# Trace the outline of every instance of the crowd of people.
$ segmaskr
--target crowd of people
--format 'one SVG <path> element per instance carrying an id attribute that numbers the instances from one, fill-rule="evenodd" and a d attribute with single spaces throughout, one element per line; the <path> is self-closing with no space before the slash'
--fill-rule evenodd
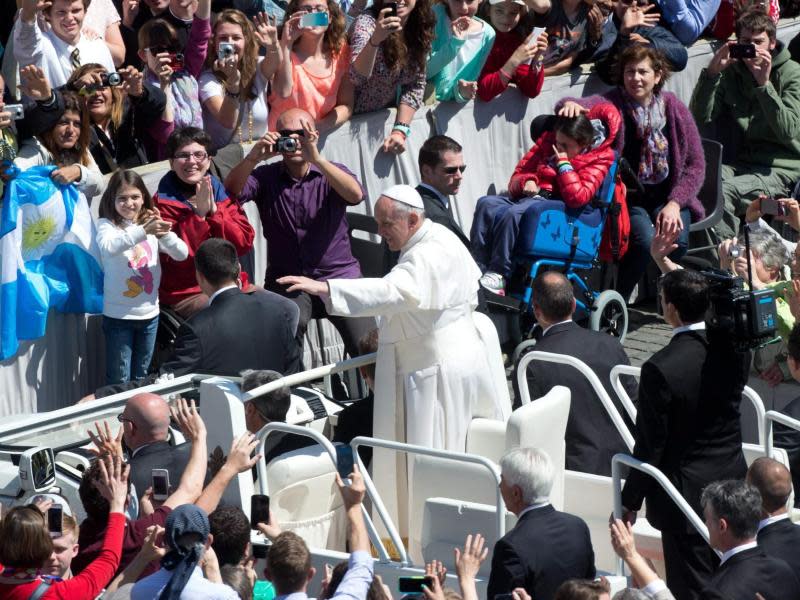
<path id="1" fill-rule="evenodd" d="M 510 295 L 519 274 L 515 256 L 523 216 L 552 206 L 576 216 L 590 210 L 614 163 L 619 162 L 631 232 L 613 285 L 627 302 L 652 260 L 662 272 L 661 303 L 674 337 L 643 366 L 640 385 L 624 384 L 637 403 L 634 456 L 661 469 L 708 527 L 710 547 L 661 491 L 635 472 L 622 490 L 623 518 L 611 521 L 609 536 L 636 583 L 620 598 L 800 599 L 796 528 L 785 511 L 794 477 L 771 458 L 745 465 L 738 405 L 751 368 L 748 355 L 718 343 L 704 327 L 709 285 L 685 263 L 690 227 L 710 210 L 698 198 L 707 174 L 702 135 L 723 141 L 722 194 L 725 204 L 712 264 L 777 294 L 777 336 L 754 352 L 753 373 L 771 390 L 800 380 L 800 287 L 797 244 L 781 235 L 800 231 L 800 204 L 790 196 L 800 177 L 800 42 L 777 40 L 778 0 L 400 0 L 18 0 L 5 35 L 3 100 L 0 104 L 0 177 L 5 182 L 32 172 L 98 206 L 95 239 L 104 273 L 105 384 L 97 397 L 149 383 L 161 374 L 242 374 L 243 392 L 301 370 L 308 321 L 326 317 L 339 332 L 350 357 L 377 351 L 377 364 L 362 371 L 372 393 L 340 414 L 337 442 L 363 434 L 463 452 L 472 418 L 507 420 L 512 409 L 497 331 L 476 309 L 479 294 Z M 208 469 L 205 425 L 195 407 L 181 400 L 172 408 L 157 394 L 134 394 L 119 417 L 119 436 L 100 424 L 92 435 L 97 457 L 80 481 L 81 512 L 53 493 L 4 512 L 0 526 L 0 598 L 253 598 L 270 586 L 275 595 L 304 597 L 315 574 L 304 540 L 269 519 L 256 527 L 272 541 L 263 574 L 254 572 L 249 523 L 240 508 L 219 504 L 231 479 L 309 442 L 291 434 L 276 435 L 261 457 L 253 437 L 266 423 L 286 421 L 290 392 L 281 388 L 244 403 L 247 432 L 236 439 L 221 465 Z M 602 95 L 560 99 L 538 129 L 532 147 L 509 172 L 506 194 L 479 198 L 470 233 L 461 229 L 452 209 L 466 170 L 461 144 L 446 135 L 431 136 L 418 151 L 419 186 L 390 186 L 372 204 L 383 245 L 384 278 L 365 278 L 351 246 L 346 210 L 368 200 L 355 166 L 332 162 L 318 148 L 320 136 L 364 112 L 396 108 L 382 152 L 402 154 L 414 115 L 426 102 L 490 102 L 512 85 L 523 102 L 540 94 L 544 80 L 588 63 L 612 88 Z M 527 600 L 609 599 L 608 583 L 598 580 L 587 523 L 550 505 L 555 466 L 544 450 L 518 447 L 502 457 L 500 492 L 518 523 L 493 549 L 487 596 Z M 553 269 L 532 281 L 538 348 L 578 356 L 607 382 L 611 367 L 629 362 L 619 342 L 573 323 L 576 301 L 570 280 Z M 566 469 L 608 476 L 611 457 L 627 448 L 591 388 L 568 371 L 532 365 L 527 374 L 532 397 L 544 396 L 556 383 L 572 389 L 572 404 L 566 430 Z M 363 511 L 365 484 L 357 467 L 347 483 L 336 475 L 348 523 L 349 561 L 326 576 L 319 598 L 392 598 L 374 574 Z M 427 599 L 478 599 L 475 580 L 489 549 L 479 532 L 454 553 L 459 591 L 449 590 L 439 562 L 427 564 Z M 672 73 L 686 68 L 689 46 L 703 34 L 722 40 L 686 103 L 662 88 Z M 634 548 L 631 526 L 646 499 L 649 523 L 661 531 L 667 571 L 663 581 Z M 407 463 L 379 450 L 366 456 L 377 484 L 406 489 Z M 269 257 L 265 278 L 244 269 L 256 234 L 242 206 L 252 200 L 259 212 Z M 179 324 L 168 356 L 155 357 L 159 320 L 167 313 Z M 164 500 L 155 500 L 149 477 L 156 466 L 178 483 Z M 164 159 L 170 167 L 151 191 L 135 168 Z M 787 431 L 776 430 L 779 439 L 800 479 L 800 442 Z M 54 504 L 62 506 L 63 522 L 55 533 L 45 517 Z M 170 418 L 179 426 L 186 444 L 168 443 Z M 749 228 L 750 258 L 741 244 L 741 226 Z M 784 411 L 800 415 L 797 401 Z"/>

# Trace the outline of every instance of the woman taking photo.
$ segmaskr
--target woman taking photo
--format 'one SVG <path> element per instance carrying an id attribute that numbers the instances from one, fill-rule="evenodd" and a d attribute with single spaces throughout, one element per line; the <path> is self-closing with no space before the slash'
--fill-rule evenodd
<path id="1" fill-rule="evenodd" d="M 705 159 L 699 133 L 694 119 L 686 106 L 673 93 L 661 91 L 670 74 L 669 64 L 661 53 L 649 46 L 635 45 L 628 48 L 621 54 L 617 70 L 618 87 L 601 96 L 567 100 L 562 103 L 559 114 L 572 115 L 585 111 L 599 102 L 611 101 L 624 116 L 622 131 L 616 143 L 631 168 L 635 181 L 627 181 L 627 200 L 631 225 L 629 249 L 620 262 L 617 290 L 627 300 L 650 262 L 649 250 L 654 234 L 677 235 L 677 248 L 669 255 L 672 260 L 679 260 L 687 251 L 690 222 L 703 218 L 706 212 L 697 197 L 705 176 Z"/>
<path id="2" fill-rule="evenodd" d="M 345 18 L 336 0 L 291 0 L 287 8 L 280 44 L 282 60 L 274 79 L 270 101 L 269 131 L 275 131 L 278 117 L 289 108 L 301 108 L 309 112 L 316 122 L 319 131 L 328 131 L 347 121 L 353 113 L 353 86 L 349 79 L 350 50 L 346 39 Z M 326 26 L 301 27 L 300 22 L 303 15 L 325 13 L 329 18 Z"/>
<path id="3" fill-rule="evenodd" d="M 372 7 L 357 17 L 350 32 L 351 61 L 350 78 L 355 87 L 355 114 L 379 110 L 394 106 L 397 110 L 392 131 L 383 143 L 383 151 L 399 154 L 405 150 L 405 141 L 410 132 L 410 124 L 415 112 L 423 103 L 426 81 L 426 69 L 427 57 L 432 45 L 436 20 L 429 0 L 399 0 L 395 15 L 392 7 L 384 7 L 384 0 L 376 0 Z"/>
<path id="4" fill-rule="evenodd" d="M 249 143 L 257 140 L 266 133 L 268 121 L 267 91 L 269 83 L 280 62 L 280 51 L 274 17 L 271 21 L 263 14 L 257 15 L 255 28 L 241 11 L 233 9 L 227 9 L 220 12 L 215 23 L 206 61 L 206 70 L 199 76 L 200 100 L 203 106 L 204 129 L 210 134 L 214 149 L 233 143 Z M 266 49 L 266 57 L 259 57 L 259 44 Z"/>
<path id="5" fill-rule="evenodd" d="M 146 138 L 148 129 L 162 118 L 166 105 L 166 97 L 161 89 L 143 81 L 143 75 L 133 67 L 122 68 L 117 73 L 120 77 L 119 85 L 112 85 L 113 79 L 104 67 L 95 63 L 89 63 L 75 70 L 69 78 L 67 86 L 78 94 L 84 103 L 91 121 L 90 136 L 90 151 L 101 172 L 107 174 L 119 168 L 129 168 L 144 165 L 150 162 L 142 140 Z"/>

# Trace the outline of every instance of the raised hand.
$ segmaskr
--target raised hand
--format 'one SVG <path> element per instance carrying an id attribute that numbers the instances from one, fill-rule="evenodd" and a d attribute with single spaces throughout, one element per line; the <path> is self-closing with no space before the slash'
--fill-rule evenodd
<path id="1" fill-rule="evenodd" d="M 268 49 L 278 46 L 278 38 L 277 17 L 268 15 L 267 13 L 261 12 L 254 16 L 253 21 L 256 38 L 261 46 Z"/>
<path id="2" fill-rule="evenodd" d="M 319 137 L 319 132 L 307 121 L 301 118 L 301 124 L 305 133 L 304 137 L 301 141 L 301 152 L 304 160 L 312 164 L 316 164 L 321 158 L 317 145 Z"/>
<path id="3" fill-rule="evenodd" d="M 195 210 L 200 217 L 205 217 L 213 215 L 216 211 L 216 204 L 214 200 L 210 177 L 208 174 L 202 180 L 197 183 L 197 191 L 194 200 Z"/>
<path id="4" fill-rule="evenodd" d="M 115 455 L 107 455 L 99 459 L 100 463 L 100 467 L 101 481 L 96 483 L 97 488 L 100 493 L 109 503 L 110 507 L 109 512 L 123 512 L 124 510 L 128 492 L 128 483 L 129 465 L 125 464 L 121 456 Z"/>
<path id="5" fill-rule="evenodd" d="M 261 522 L 257 523 L 258 530 L 262 533 L 270 540 L 274 540 L 281 534 L 282 530 L 273 516 L 272 512 L 270 510 L 269 515 L 269 523 L 263 523 Z"/>
<path id="6" fill-rule="evenodd" d="M 377 46 L 384 41 L 393 33 L 402 29 L 402 23 L 400 17 L 394 16 L 390 16 L 391 8 L 385 8 L 380 11 L 379 17 L 376 22 L 376 27 L 369 41 L 373 46 Z"/>
<path id="7" fill-rule="evenodd" d="M 709 75 L 714 76 L 718 75 L 737 59 L 730 57 L 730 48 L 737 43 L 734 41 L 729 41 L 721 46 L 713 56 L 706 70 Z"/>
<path id="8" fill-rule="evenodd" d="M 466 100 L 472 99 L 476 96 L 477 92 L 477 82 L 473 81 L 467 81 L 462 79 L 458 81 L 458 85 L 459 95 Z"/>
<path id="9" fill-rule="evenodd" d="M 233 440 L 231 448 L 226 461 L 225 466 L 229 467 L 237 473 L 241 473 L 250 470 L 258 461 L 261 457 L 260 453 L 251 458 L 251 455 L 258 445 L 258 441 L 254 435 L 248 432 L 238 438 Z"/>
<path id="10" fill-rule="evenodd" d="M 188 402 L 183 398 L 179 398 L 175 404 L 169 408 L 172 417 L 178 424 L 181 431 L 188 441 L 193 443 L 202 438 L 206 437 L 207 433 L 205 425 L 195 405 L 194 400 Z"/>
<path id="11" fill-rule="evenodd" d="M 654 4 L 649 4 L 642 8 L 637 5 L 633 5 L 627 9 L 623 16 L 620 31 L 621 35 L 630 35 L 636 27 L 644 27 L 651 28 L 657 25 L 660 18 L 660 14 L 656 12 L 650 12 L 657 6 Z"/>
<path id="12" fill-rule="evenodd" d="M 158 63 L 156 74 L 158 76 L 160 86 L 164 91 L 170 85 L 174 71 L 171 66 L 172 60 L 170 53 L 167 52 L 157 53 L 155 57 Z"/>
<path id="13" fill-rule="evenodd" d="M 123 431 L 124 428 L 120 426 L 116 435 L 112 435 L 110 426 L 107 421 L 103 421 L 103 426 L 102 430 L 99 422 L 94 423 L 97 434 L 93 433 L 90 428 L 87 432 L 90 439 L 96 447 L 89 450 L 97 456 L 112 455 L 123 455 L 122 445 Z"/>
<path id="14" fill-rule="evenodd" d="M 467 16 L 463 16 L 457 18 L 451 22 L 451 33 L 454 38 L 459 39 L 464 39 L 469 29 L 471 22 L 471 17 Z"/>
<path id="15" fill-rule="evenodd" d="M 254 145 L 249 152 L 245 159 L 254 166 L 278 154 L 274 149 L 278 139 L 280 138 L 280 134 L 276 132 L 266 132 Z"/>
<path id="16" fill-rule="evenodd" d="M 126 27 L 131 28 L 139 12 L 140 4 L 140 0 L 122 0 L 122 19 L 123 23 Z"/>
<path id="17" fill-rule="evenodd" d="M 485 540 L 481 534 L 469 534 L 466 539 L 463 551 L 458 548 L 454 548 L 455 562 L 455 566 L 459 579 L 476 577 L 481 565 L 488 555 L 488 546 L 485 546 Z"/>
<path id="18" fill-rule="evenodd" d="M 131 65 L 118 70 L 118 73 L 122 76 L 123 80 L 122 87 L 121 85 L 122 92 L 132 97 L 141 97 L 144 91 L 143 84 L 144 74 Z"/>
<path id="19" fill-rule="evenodd" d="M 337 472 L 336 475 L 336 482 L 343 499 L 345 508 L 350 509 L 362 503 L 366 493 L 366 487 L 364 481 L 357 464 L 353 464 L 353 473 L 349 474 L 350 485 L 346 485 Z"/>
<path id="20" fill-rule="evenodd" d="M 20 76 L 22 84 L 18 87 L 23 94 L 36 101 L 41 101 L 49 99 L 52 93 L 49 82 L 42 69 L 34 65 L 29 65 L 24 67 L 20 68 Z"/>

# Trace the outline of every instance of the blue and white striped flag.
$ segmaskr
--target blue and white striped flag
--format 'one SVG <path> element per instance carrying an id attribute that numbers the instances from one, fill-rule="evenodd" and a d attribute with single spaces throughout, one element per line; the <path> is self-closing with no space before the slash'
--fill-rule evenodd
<path id="1" fill-rule="evenodd" d="M 49 178 L 54 166 L 38 166 L 21 172 L 6 184 L 0 221 L 0 361 L 16 355 L 20 340 L 31 340 L 44 336 L 49 308 L 74 313 L 97 313 L 102 311 L 103 274 L 95 237 L 95 228 L 86 198 L 72 185 L 58 186 Z"/>

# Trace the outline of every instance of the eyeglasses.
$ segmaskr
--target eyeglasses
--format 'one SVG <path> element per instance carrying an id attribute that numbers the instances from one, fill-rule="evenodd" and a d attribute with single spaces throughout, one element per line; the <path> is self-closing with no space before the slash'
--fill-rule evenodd
<path id="1" fill-rule="evenodd" d="M 311 13 L 315 12 L 320 13 L 327 13 L 329 9 L 325 6 L 319 5 L 317 6 L 301 6 L 296 9 L 295 14 L 300 12 Z"/>
<path id="2" fill-rule="evenodd" d="M 206 160 L 209 156 L 207 152 L 203 151 L 197 151 L 193 152 L 184 152 L 176 153 L 173 157 L 174 160 L 186 161 L 192 158 L 199 162 Z"/>
<path id="3" fill-rule="evenodd" d="M 126 417 L 121 413 L 117 416 L 118 421 L 122 423 L 128 422 L 132 424 L 135 422 L 131 419 Z"/>
<path id="4" fill-rule="evenodd" d="M 305 137 L 305 131 L 302 129 L 295 130 L 287 129 L 283 129 L 278 131 L 279 135 L 282 137 L 290 137 L 295 134 L 300 137 Z"/>
<path id="5" fill-rule="evenodd" d="M 456 166 L 444 167 L 443 170 L 446 174 L 450 175 L 454 175 L 458 172 L 462 173 L 467 169 L 466 165 L 459 165 L 461 166 Z"/>

